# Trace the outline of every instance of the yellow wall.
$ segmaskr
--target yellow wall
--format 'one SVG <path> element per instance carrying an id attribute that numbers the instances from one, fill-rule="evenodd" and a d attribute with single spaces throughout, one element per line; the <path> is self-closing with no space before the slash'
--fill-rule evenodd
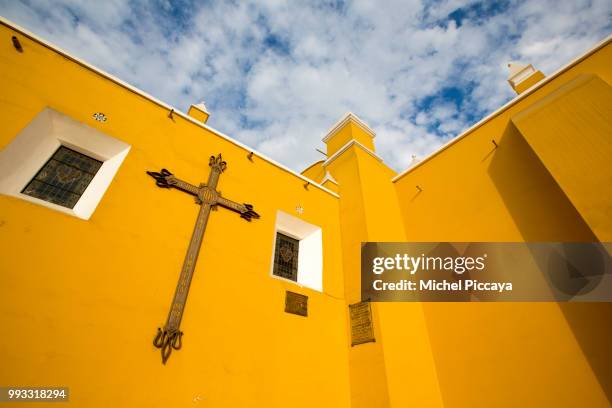
<path id="1" fill-rule="evenodd" d="M 555 91 L 512 118 L 513 122 L 564 193 L 601 242 L 612 242 L 612 162 L 612 87 L 596 75 L 582 74 L 560 87 Z"/>
<path id="2" fill-rule="evenodd" d="M 324 161 L 322 160 L 309 166 L 300 173 L 310 179 L 317 182 L 321 182 L 321 181 L 325 175 L 325 170 L 322 165 Z"/>
<path id="3" fill-rule="evenodd" d="M 373 303 L 372 307 L 373 321 L 376 342 L 359 345 L 350 349 L 351 397 L 353 407 L 403 407 L 407 406 L 434 407 L 441 406 L 440 394 L 422 310 L 421 304 Z M 357 145 L 352 146 L 327 164 L 326 168 L 339 183 L 343 258 L 346 277 L 346 299 L 349 304 L 360 300 L 360 255 L 361 243 L 367 241 L 403 241 L 405 237 L 401 223 L 397 222 L 401 217 L 391 178 L 396 174 L 363 148 Z M 366 134 L 362 129 L 356 129 L 355 140 L 363 139 Z"/>
<path id="4" fill-rule="evenodd" d="M 548 164 L 559 148 L 558 135 L 565 144 L 571 139 L 580 146 L 601 138 L 602 121 L 609 120 L 609 115 L 594 125 L 540 136 L 549 138 L 546 143 L 529 144 L 510 119 L 582 74 L 596 74 L 609 85 L 612 78 L 612 46 L 608 45 L 580 63 L 413 169 L 395 182 L 408 241 L 597 241 L 593 228 L 572 204 L 571 195 L 556 179 L 575 184 L 589 177 L 589 171 L 596 171 L 596 183 L 609 178 L 612 167 L 597 157 L 590 167 L 586 159 L 566 160 L 553 166 Z M 544 303 L 425 303 L 423 308 L 444 404 L 448 407 L 514 407 L 518 406 L 601 407 L 609 406 L 612 395 L 612 354 L 608 346 L 612 341 L 611 308 L 609 303 L 566 304 Z M 538 117 L 538 129 L 553 129 L 560 123 L 566 126 L 572 122 L 562 109 L 551 109 Z M 610 187 L 601 185 L 599 202 L 611 203 Z M 585 100 L 602 98 L 601 90 L 583 89 Z M 612 220 L 606 219 L 608 229 Z"/>
<path id="5" fill-rule="evenodd" d="M 238 406 L 295 407 L 330 406 L 345 407 L 349 405 L 348 345 L 337 197 L 316 188 L 304 189 L 302 179 L 256 156 L 250 162 L 244 149 L 177 115 L 168 119 L 168 111 L 17 33 L 25 52 L 17 53 L 8 40 L 0 42 L 0 148 L 6 146 L 42 109 L 50 107 L 133 146 L 91 219 L 86 221 L 15 198 L 0 195 L 0 308 L 2 331 L 0 338 L 0 385 L 54 385 L 71 387 L 71 405 L 84 407 L 109 406 L 221 407 Z M 229 169 L 221 176 L 219 188 L 227 198 L 253 203 L 261 219 L 248 223 L 224 208 L 211 214 L 182 324 L 184 349 L 173 353 L 165 367 L 152 343 L 157 327 L 164 324 L 198 210 L 193 198 L 182 192 L 157 188 L 145 171 L 165 167 L 192 184 L 207 180 L 209 155 L 221 152 Z M 277 208 L 322 228 L 324 257 L 323 294 L 269 276 Z M 307 318 L 284 313 L 285 289 L 309 295 L 309 314 Z M 110 119 L 104 124 L 94 121 L 92 114 L 101 110 Z M 9 38 L 16 33 L 2 24 L 0 37 Z M 305 209 L 301 216 L 294 211 L 297 204 Z"/>
<path id="6" fill-rule="evenodd" d="M 359 271 L 360 265 L 360 246 L 362 241 L 367 241 L 368 233 L 365 221 L 366 217 L 360 180 L 359 168 L 356 157 L 356 147 L 352 147 L 336 158 L 327 168 L 339 183 L 340 203 L 340 221 L 342 244 L 343 271 L 348 271 L 345 283 L 345 297 L 348 305 L 360 301 Z M 389 406 L 386 376 L 376 307 L 372 307 L 372 311 L 376 342 L 359 345 L 349 349 L 349 364 L 351 399 L 351 407 L 385 407 Z M 346 313 L 348 319 L 348 309 Z"/>

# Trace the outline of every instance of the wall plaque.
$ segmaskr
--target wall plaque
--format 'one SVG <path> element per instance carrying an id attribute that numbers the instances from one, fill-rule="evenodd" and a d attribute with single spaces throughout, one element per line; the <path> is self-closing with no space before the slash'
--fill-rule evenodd
<path id="1" fill-rule="evenodd" d="M 307 317 L 308 313 L 307 303 L 308 301 L 308 296 L 296 293 L 290 291 L 286 291 L 285 308 L 285 312 L 299 315 Z"/>
<path id="2" fill-rule="evenodd" d="M 360 302 L 350 305 L 349 304 L 351 331 L 351 346 L 353 346 L 369 342 L 375 342 L 373 330 L 370 302 Z"/>

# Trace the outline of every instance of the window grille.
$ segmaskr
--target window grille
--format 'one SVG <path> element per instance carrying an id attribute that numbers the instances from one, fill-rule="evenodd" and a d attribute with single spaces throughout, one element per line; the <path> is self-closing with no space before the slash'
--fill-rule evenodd
<path id="1" fill-rule="evenodd" d="M 299 242 L 298 240 L 281 233 L 277 233 L 275 249 L 273 274 L 293 281 L 297 281 Z"/>
<path id="2" fill-rule="evenodd" d="M 104 162 L 102 162 L 63 146 L 61 146 L 38 172 L 22 191 L 22 193 L 56 204 L 72 209 L 75 205 Z"/>

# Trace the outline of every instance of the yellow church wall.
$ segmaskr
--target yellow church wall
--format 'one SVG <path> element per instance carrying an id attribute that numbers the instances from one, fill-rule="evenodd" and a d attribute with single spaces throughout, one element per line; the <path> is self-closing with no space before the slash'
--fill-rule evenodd
<path id="1" fill-rule="evenodd" d="M 343 270 L 351 272 L 345 274 L 345 291 L 344 295 L 347 305 L 358 302 L 360 298 L 359 274 L 360 262 L 359 254 L 361 242 L 367 238 L 367 228 L 364 221 L 365 215 L 358 168 L 354 148 L 350 148 L 342 154 L 335 158 L 326 168 L 339 183 L 341 243 Z M 380 342 L 364 344 L 352 347 L 348 342 L 351 407 L 355 408 L 366 407 L 388 407 L 389 405 L 384 359 Z M 379 337 L 379 328 L 376 309 L 372 308 L 375 336 Z M 346 317 L 348 322 L 348 307 L 346 307 Z"/>
<path id="2" fill-rule="evenodd" d="M 612 91 L 612 87 L 596 75 L 583 75 L 578 76 L 557 90 L 512 118 L 513 122 L 560 187 L 601 242 L 612 242 Z"/>
<path id="3" fill-rule="evenodd" d="M 71 406 L 95 407 L 122 406 L 191 406 L 344 407 L 350 406 L 348 339 L 337 197 L 314 186 L 304 189 L 304 180 L 257 156 L 248 161 L 248 151 L 175 113 L 171 120 L 167 110 L 1 24 L 0 37 L 18 36 L 25 52 L 17 53 L 9 41 L 0 42 L 0 149 L 4 147 L 46 106 L 131 145 L 131 150 L 90 220 L 86 221 L 16 198 L 0 195 L 0 307 L 3 331 L 0 341 L 0 384 L 22 386 L 69 386 Z M 252 203 L 262 218 L 249 223 L 224 208 L 211 213 L 181 327 L 184 333 L 182 350 L 174 352 L 166 365 L 162 365 L 159 351 L 151 344 L 157 329 L 165 321 L 199 207 L 190 196 L 179 191 L 158 188 L 145 171 L 166 167 L 181 179 L 193 183 L 205 182 L 209 173 L 208 156 L 220 153 L 229 164 L 217 187 L 226 198 Z M 276 213 L 278 209 L 323 228 L 323 294 L 270 276 Z M 308 318 L 284 313 L 285 289 L 308 295 Z M 104 112 L 109 121 L 100 124 L 91 117 L 94 112 Z M 305 210 L 300 216 L 295 209 L 298 204 Z"/>
<path id="4" fill-rule="evenodd" d="M 553 137 L 548 143 L 538 143 L 536 152 L 510 120 L 517 115 L 581 74 L 595 74 L 609 84 L 612 79 L 612 47 L 607 44 L 533 92 L 511 105 L 397 179 L 395 185 L 408 241 L 527 241 L 597 241 L 594 230 L 571 203 L 572 191 L 554 181 L 559 175 L 567 182 L 575 183 L 585 178 L 583 159 L 552 164 L 548 162 L 558 148 Z M 610 303 L 424 303 L 423 309 L 444 405 L 448 407 L 584 406 L 607 407 L 612 399 L 612 356 L 608 347 L 612 339 Z M 539 117 L 536 131 L 546 128 L 555 129 L 555 123 L 568 123 L 563 111 L 557 109 Z M 610 175 L 611 167 L 595 157 L 596 183 Z M 586 90 L 583 99 L 600 98 L 598 91 Z M 588 126 L 573 138 L 579 146 L 578 137 L 595 130 Z M 600 192 L 609 203 L 609 187 Z M 563 144 L 571 136 L 561 134 Z M 583 142 L 590 143 L 590 135 Z"/>
<path id="5" fill-rule="evenodd" d="M 376 342 L 358 345 L 350 348 L 351 395 L 353 407 L 402 407 L 406 406 L 441 407 L 440 395 L 422 310 L 420 304 L 372 303 L 372 310 L 374 331 Z M 354 144 L 327 164 L 326 168 L 339 183 L 343 257 L 346 280 L 346 298 L 349 304 L 360 301 L 360 243 L 367 241 L 404 241 L 404 233 L 401 223 L 396 222 L 400 216 L 394 188 L 390 180 L 394 172 L 360 146 Z"/>
<path id="6" fill-rule="evenodd" d="M 312 164 L 301 172 L 302 175 L 316 182 L 320 183 L 323 178 L 325 174 L 325 170 L 323 166 L 323 160 L 321 160 Z"/>
<path id="7" fill-rule="evenodd" d="M 431 347 L 426 328 L 422 305 L 418 303 L 383 303 L 373 304 L 378 316 L 378 325 L 379 339 L 383 350 L 390 403 L 392 407 L 418 406 L 423 407 L 442 407 L 442 402 Z M 362 149 L 354 147 L 359 167 L 360 183 L 362 188 L 368 234 L 367 241 L 401 242 L 406 240 L 402 223 L 396 221 L 402 218 L 391 179 L 396 173 L 383 163 Z"/>
<path id="8" fill-rule="evenodd" d="M 396 221 L 402 218 L 397 200 L 393 200 L 394 194 L 393 184 L 388 181 L 396 174 L 382 162 L 361 148 L 353 146 L 358 164 L 360 180 L 366 214 L 364 221 L 367 226 L 369 241 L 377 240 L 394 242 L 405 241 L 405 234 L 401 224 Z"/>
<path id="9" fill-rule="evenodd" d="M 339 187 L 336 183 L 329 181 L 331 180 L 327 180 L 321 184 L 328 189 L 336 193 L 339 193 Z"/>
<path id="10" fill-rule="evenodd" d="M 350 120 L 326 143 L 329 157 L 352 140 L 359 141 L 327 163 L 317 162 L 302 174 L 317 183 L 329 172 L 339 183 L 325 182 L 331 193 L 274 164 L 233 142 L 206 126 L 198 126 L 178 111 L 170 118 L 168 109 L 109 80 L 0 23 L 2 37 L 18 36 L 25 50 L 18 54 L 9 41 L 0 44 L 0 150 L 47 106 L 131 145 L 131 150 L 92 217 L 86 221 L 25 201 L 0 195 L 0 310 L 4 335 L 0 340 L 0 357 L 8 370 L 0 370 L 0 385 L 69 385 L 72 406 L 161 406 L 372 407 L 609 406 L 612 397 L 611 304 L 497 303 L 372 303 L 376 342 L 351 347 L 348 306 L 360 300 L 360 246 L 363 241 L 597 241 L 610 231 L 610 219 L 602 206 L 610 201 L 606 157 L 609 135 L 605 113 L 582 121 L 577 128 L 589 130 L 579 146 L 580 160 L 558 161 L 571 150 L 561 143 L 545 142 L 550 128 L 566 143 L 572 141 L 573 125 L 562 109 L 577 109 L 581 100 L 589 100 L 588 113 L 608 102 L 600 84 L 612 82 L 612 45 L 605 46 L 394 181 L 394 172 L 362 148 L 375 150 L 371 135 Z M 199 207 L 185 193 L 157 188 L 145 171 L 166 167 L 178 177 L 194 184 L 207 181 L 209 155 L 221 153 L 228 164 L 218 188 L 226 198 L 253 204 L 261 219 L 248 223 L 224 208 L 211 213 L 183 321 L 183 349 L 174 353 L 163 367 L 158 350 L 152 346 L 153 335 L 165 320 Z M 270 276 L 277 209 L 323 228 L 323 293 Z M 528 117 L 527 110 L 581 74 L 596 74 L 601 83 L 580 88 L 582 93 L 568 105 L 550 105 Z M 286 289 L 308 295 L 308 318 L 283 313 Z M 588 167 L 600 171 L 581 187 L 579 181 Z M 109 121 L 100 124 L 91 117 L 94 112 L 104 112 Z M 596 144 L 599 155 L 590 161 L 585 155 Z M 595 187 L 603 191 L 584 202 Z"/>

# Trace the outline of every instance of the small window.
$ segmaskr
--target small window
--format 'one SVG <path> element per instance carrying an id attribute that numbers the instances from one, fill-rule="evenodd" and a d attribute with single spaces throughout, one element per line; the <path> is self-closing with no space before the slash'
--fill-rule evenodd
<path id="1" fill-rule="evenodd" d="M 298 240 L 278 232 L 276 236 L 276 240 L 274 261 L 273 274 L 293 281 L 297 282 L 298 276 L 299 241 Z"/>
<path id="2" fill-rule="evenodd" d="M 130 145 L 89 126 L 84 122 L 72 118 L 50 108 L 45 108 L 34 117 L 23 129 L 18 132 L 8 144 L 0 148 L 0 194 L 10 196 L 85 220 L 89 220 L 102 199 L 130 150 Z M 85 122 L 94 120 L 81 116 Z"/>
<path id="3" fill-rule="evenodd" d="M 323 269 L 322 238 L 322 231 L 320 227 L 309 223 L 299 218 L 281 211 L 277 211 L 274 234 L 271 241 L 272 249 L 270 268 L 270 277 L 291 281 L 298 285 L 323 292 L 323 281 L 322 277 Z"/>
<path id="4" fill-rule="evenodd" d="M 22 191 L 21 193 L 72 209 L 75 205 L 102 165 L 102 162 L 75 151 L 62 145 L 38 172 L 35 176 Z"/>

